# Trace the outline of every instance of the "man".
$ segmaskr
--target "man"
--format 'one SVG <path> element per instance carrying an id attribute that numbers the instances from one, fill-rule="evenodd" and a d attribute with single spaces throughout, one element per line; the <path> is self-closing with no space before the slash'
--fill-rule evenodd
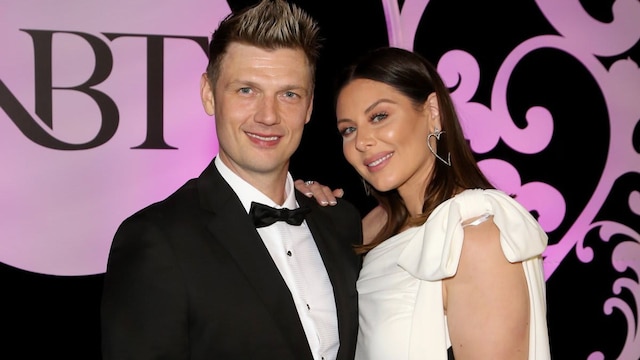
<path id="1" fill-rule="evenodd" d="M 221 22 L 210 43 L 208 68 L 201 80 L 201 94 L 205 112 L 215 117 L 220 152 L 197 179 L 192 179 L 165 200 L 145 208 L 124 221 L 114 237 L 105 276 L 102 306 L 103 359 L 270 359 L 287 360 L 353 359 L 357 332 L 357 297 L 355 286 L 360 263 L 351 246 L 362 239 L 361 219 L 355 207 L 339 199 L 336 206 L 324 207 L 295 190 L 292 178 L 288 171 L 289 159 L 299 144 L 304 126 L 309 121 L 312 109 L 315 67 L 319 47 L 317 24 L 302 10 L 281 0 L 265 0 L 252 7 L 231 15 Z M 308 208 L 289 222 L 279 221 L 269 225 L 252 219 L 251 212 L 269 212 L 253 202 L 277 208 Z"/>

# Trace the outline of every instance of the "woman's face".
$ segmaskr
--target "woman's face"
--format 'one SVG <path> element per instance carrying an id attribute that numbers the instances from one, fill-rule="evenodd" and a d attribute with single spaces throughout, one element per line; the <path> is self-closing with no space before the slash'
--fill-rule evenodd
<path id="1" fill-rule="evenodd" d="M 419 212 L 422 206 L 422 197 L 426 183 L 434 163 L 434 158 L 427 146 L 427 135 L 439 126 L 437 99 L 435 94 L 431 94 L 425 103 L 418 107 L 407 97 L 392 87 L 384 83 L 366 79 L 356 79 L 345 86 L 339 93 L 336 112 L 338 129 L 343 139 L 343 151 L 346 159 L 357 171 L 360 175 L 380 192 L 397 189 L 407 204 L 419 201 Z M 408 209 L 413 212 L 412 207 Z"/>

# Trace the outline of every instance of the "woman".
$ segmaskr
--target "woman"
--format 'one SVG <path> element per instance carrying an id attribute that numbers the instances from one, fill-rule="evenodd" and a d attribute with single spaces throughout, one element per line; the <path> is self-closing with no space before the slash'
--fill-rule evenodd
<path id="1" fill-rule="evenodd" d="M 494 188 L 481 172 L 465 139 L 450 95 L 433 66 L 418 54 L 396 48 L 383 48 L 372 51 L 349 68 L 339 82 L 336 104 L 337 124 L 343 139 L 343 151 L 347 160 L 359 173 L 380 205 L 363 219 L 363 225 L 368 234 L 365 244 L 356 250 L 365 256 L 358 282 L 360 323 L 356 360 L 420 359 L 550 359 L 546 318 L 545 287 L 541 255 L 547 244 L 547 236 L 529 212 L 510 196 Z M 331 193 L 318 184 L 298 182 L 298 187 L 324 198 Z"/>

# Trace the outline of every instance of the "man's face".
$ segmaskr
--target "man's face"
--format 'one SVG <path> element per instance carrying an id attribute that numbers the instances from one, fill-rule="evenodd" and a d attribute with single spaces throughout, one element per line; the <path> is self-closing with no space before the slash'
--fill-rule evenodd
<path id="1" fill-rule="evenodd" d="M 203 84 L 203 102 L 207 112 L 214 111 L 219 146 L 219 156 L 233 171 L 255 186 L 254 182 L 286 174 L 290 157 L 298 147 L 305 124 L 309 121 L 312 109 L 313 91 L 312 75 L 303 50 L 286 49 L 268 50 L 240 43 L 231 43 L 221 63 L 218 81 L 214 84 Z"/>

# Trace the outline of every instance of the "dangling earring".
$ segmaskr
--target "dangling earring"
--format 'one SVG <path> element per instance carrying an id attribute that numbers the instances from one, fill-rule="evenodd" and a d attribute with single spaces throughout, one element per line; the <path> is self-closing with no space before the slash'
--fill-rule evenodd
<path id="1" fill-rule="evenodd" d="M 371 194 L 371 190 L 370 186 L 366 181 L 364 178 L 361 178 L 364 189 L 366 196 L 370 196 Z"/>
<path id="2" fill-rule="evenodd" d="M 433 132 L 428 134 L 427 140 L 427 144 L 429 149 L 435 157 L 441 161 L 448 166 L 451 166 L 450 151 L 447 155 L 447 160 L 444 159 L 436 153 L 430 144 L 430 137 L 435 137 L 436 141 L 440 141 L 440 136 L 446 131 L 442 131 L 437 128 L 435 128 Z"/>

